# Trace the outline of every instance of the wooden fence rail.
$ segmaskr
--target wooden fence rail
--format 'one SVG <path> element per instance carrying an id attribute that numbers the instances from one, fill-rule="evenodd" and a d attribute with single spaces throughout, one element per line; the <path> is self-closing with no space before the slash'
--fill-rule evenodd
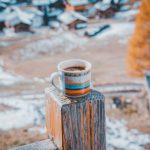
<path id="1" fill-rule="evenodd" d="M 50 139 L 46 139 L 48 140 L 45 140 L 38 142 L 26 145 L 11 149 L 9 150 L 57 150 L 58 149 Z"/>

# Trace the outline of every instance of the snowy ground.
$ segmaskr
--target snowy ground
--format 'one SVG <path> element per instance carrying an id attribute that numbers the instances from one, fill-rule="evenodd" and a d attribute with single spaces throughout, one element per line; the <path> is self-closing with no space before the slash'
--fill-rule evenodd
<path id="1" fill-rule="evenodd" d="M 145 135 L 141 133 L 134 129 L 129 131 L 127 127 L 126 126 L 126 121 L 122 120 L 121 121 L 117 120 L 112 120 L 108 118 L 106 118 L 106 122 L 107 138 L 107 149 L 109 150 L 113 150 L 117 149 L 122 150 L 144 150 L 144 145 L 149 144 L 150 142 L 150 136 L 145 134 Z"/>
<path id="2" fill-rule="evenodd" d="M 82 36 L 84 31 L 84 30 L 79 31 L 78 35 L 73 32 L 67 31 L 59 31 L 54 34 L 48 38 L 42 38 L 36 41 L 32 41 L 26 44 L 24 44 L 22 48 L 18 49 L 14 55 L 16 58 L 16 53 L 18 56 L 18 50 L 22 60 L 32 59 L 44 54 L 50 54 L 52 55 L 59 52 L 71 52 L 76 49 L 84 50 L 85 45 L 90 41 L 94 40 L 98 43 L 102 43 L 105 42 L 108 46 L 109 44 L 108 38 L 113 38 L 114 37 L 119 39 L 119 44 L 126 44 L 130 36 L 133 32 L 134 28 L 134 22 L 112 22 L 110 28 L 109 28 L 96 36 L 91 40 L 87 38 Z M 7 131 L 14 128 L 18 129 L 30 125 L 34 127 L 29 129 L 32 131 L 36 130 L 41 133 L 45 132 L 44 128 L 45 124 L 45 113 L 44 109 L 45 101 L 45 97 L 43 92 L 38 93 L 31 91 L 23 91 L 19 94 L 9 95 L 6 89 L 6 93 L 0 93 L 0 126 L 0 130 L 8 132 Z M 129 130 L 125 120 L 113 120 L 108 117 L 106 118 L 107 140 L 107 150 L 117 150 L 115 149 L 123 150 L 144 150 L 144 145 L 150 143 L 150 137 L 135 130 Z M 4 65 L 2 59 L 0 62 L 0 86 L 2 87 L 14 85 L 26 82 L 30 82 L 31 84 L 34 82 L 40 83 L 44 83 L 48 81 L 48 78 L 40 78 L 34 77 L 33 79 L 29 80 L 21 76 L 15 74 L 4 69 Z M 128 11 L 128 13 L 124 13 L 120 12 L 116 14 L 115 18 L 121 20 L 126 19 L 126 20 L 130 19 L 131 14 L 134 15 L 138 12 L 135 10 L 131 11 Z M 91 54 L 87 47 L 87 51 L 89 52 L 90 57 L 94 54 L 102 55 L 105 57 L 104 53 L 96 51 L 93 50 Z M 96 55 L 94 55 L 93 63 L 96 61 L 94 68 L 98 64 L 96 63 L 100 63 L 99 59 L 102 61 L 102 57 L 96 60 Z M 96 25 L 88 27 L 88 30 L 94 30 L 99 27 L 100 23 Z M 4 42 L 0 44 L 1 47 L 8 47 L 10 43 Z M 111 73 L 116 71 L 109 69 L 113 66 L 107 66 L 104 68 L 108 68 L 111 77 Z M 102 72 L 97 72 L 99 78 L 101 78 L 100 74 L 104 72 L 100 71 Z M 39 128 L 33 128 L 38 125 L 42 126 Z M 114 61 L 118 56 L 114 57 Z M 50 31 L 46 29 L 45 32 Z M 11 34 L 11 36 L 17 36 L 12 34 Z M 114 52 L 118 53 L 118 51 L 114 51 Z M 81 55 L 81 52 L 77 54 Z M 51 57 L 50 59 L 56 59 Z M 110 57 L 106 58 L 110 60 Z M 103 60 L 102 64 L 105 64 Z M 112 52 L 107 52 L 111 54 Z M 93 47 L 95 49 L 97 48 Z M 63 57 L 64 60 L 64 54 Z M 2 105 L 2 111 L 1 109 Z"/>
<path id="3" fill-rule="evenodd" d="M 11 85 L 16 84 L 25 80 L 23 77 L 16 75 L 13 73 L 9 72 L 4 69 L 4 63 L 2 59 L 0 59 L 0 86 L 7 86 Z"/>
<path id="4" fill-rule="evenodd" d="M 17 57 L 18 58 L 22 60 L 26 60 L 40 57 L 42 55 L 53 55 L 57 53 L 66 53 L 79 49 L 82 51 L 82 50 L 86 50 L 83 45 L 88 44 L 89 41 L 91 40 L 84 36 L 85 31 L 89 31 L 91 32 L 95 31 L 100 28 L 98 27 L 101 25 L 97 24 L 92 24 L 94 25 L 91 25 L 86 29 L 81 30 L 72 32 L 70 31 L 64 31 L 60 30 L 51 35 L 47 38 L 40 39 L 36 41 L 30 42 L 26 44 L 21 48 L 17 50 L 17 52 L 13 54 L 14 61 Z M 114 36 L 120 38 L 119 42 L 122 44 L 126 43 L 128 41 L 129 37 L 132 33 L 134 29 L 134 23 L 132 22 L 118 22 L 116 23 L 110 23 L 110 28 L 107 29 L 97 35 L 98 36 L 93 37 L 94 40 L 100 41 L 104 40 L 106 44 L 107 42 L 107 38 L 110 38 Z"/>
<path id="5" fill-rule="evenodd" d="M 132 22 L 127 22 L 125 23 L 117 23 L 111 24 L 110 29 L 109 27 L 106 31 L 105 29 L 102 34 L 97 35 L 95 38 L 97 39 L 101 39 L 101 40 L 109 37 L 116 36 L 120 37 L 120 41 L 122 41 L 124 39 L 128 40 L 128 38 L 127 38 L 134 30 L 135 24 Z"/>
<path id="6" fill-rule="evenodd" d="M 66 31 L 67 32 L 58 31 L 55 36 L 53 36 L 49 38 L 41 40 L 28 44 L 23 48 L 19 50 L 22 59 L 30 59 L 39 56 L 41 54 L 52 54 L 60 52 L 69 52 L 73 50 L 74 49 L 78 48 L 82 50 L 82 45 L 86 43 L 84 42 L 87 42 L 87 39 L 78 36 L 73 33 Z"/>
<path id="7" fill-rule="evenodd" d="M 22 96 L 7 98 L 1 98 L 0 100 L 0 104 L 7 106 L 12 109 L 10 109 L 3 112 L 0 112 L 0 130 L 6 130 L 14 128 L 19 128 L 24 127 L 28 125 L 34 125 L 32 126 L 41 125 L 43 126 L 43 131 L 41 128 L 31 129 L 32 130 L 36 130 L 43 133 L 44 129 L 45 122 L 44 99 L 44 94 L 40 94 L 42 95 L 31 95 L 27 97 Z M 107 141 L 107 149 L 110 150 L 115 150 L 115 148 L 126 150 L 144 150 L 144 145 L 150 143 L 150 136 L 141 133 L 136 130 L 131 130 L 129 131 L 124 120 L 115 120 L 109 119 L 107 116 L 106 121 Z M 5 121 L 5 125 L 4 127 L 4 123 Z"/>
<path id="8" fill-rule="evenodd" d="M 33 100 L 32 100 L 29 98 L 23 99 L 23 97 L 17 98 L 16 97 L 12 98 L 1 98 L 0 100 L 0 104 L 4 104 L 2 105 L 7 106 L 12 109 L 9 109 L 3 112 L 0 112 L 0 130 L 7 130 L 15 128 L 19 128 L 24 127 L 28 125 L 38 125 L 42 123 L 44 119 L 44 99 L 40 100 L 41 96 L 40 97 L 40 98 L 36 100 L 35 95 L 34 97 L 35 99 Z M 4 123 L 5 121 L 5 126 L 4 126 L 3 122 Z"/>

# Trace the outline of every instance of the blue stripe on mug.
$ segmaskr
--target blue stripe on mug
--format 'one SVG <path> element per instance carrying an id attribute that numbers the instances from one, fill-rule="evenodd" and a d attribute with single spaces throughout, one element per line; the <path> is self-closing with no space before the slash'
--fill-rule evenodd
<path id="1" fill-rule="evenodd" d="M 86 88 L 90 86 L 90 82 L 86 82 L 88 83 L 78 84 L 65 84 L 65 88 L 68 89 L 82 89 Z"/>

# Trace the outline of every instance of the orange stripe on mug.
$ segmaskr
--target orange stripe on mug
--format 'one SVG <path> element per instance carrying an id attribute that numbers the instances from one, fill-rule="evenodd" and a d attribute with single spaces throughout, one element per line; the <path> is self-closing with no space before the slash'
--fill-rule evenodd
<path id="1" fill-rule="evenodd" d="M 90 87 L 88 87 L 88 88 L 80 90 L 71 90 L 65 89 L 65 93 L 68 95 L 77 96 L 79 95 L 83 95 L 89 93 L 90 89 Z"/>

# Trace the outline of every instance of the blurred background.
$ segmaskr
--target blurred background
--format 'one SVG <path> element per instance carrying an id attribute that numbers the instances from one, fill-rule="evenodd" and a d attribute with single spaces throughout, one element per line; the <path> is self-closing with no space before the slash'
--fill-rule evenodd
<path id="1" fill-rule="evenodd" d="M 0 150 L 4 150 L 48 138 L 45 127 L 45 98 L 44 89 L 49 86 L 49 77 L 52 72 L 56 71 L 56 66 L 60 61 L 73 58 L 78 58 L 87 60 L 91 62 L 93 66 L 92 71 L 92 81 L 95 89 L 105 94 L 106 111 L 107 150 L 150 150 L 150 74 L 148 70 L 150 70 L 150 0 L 0 0 Z"/>

